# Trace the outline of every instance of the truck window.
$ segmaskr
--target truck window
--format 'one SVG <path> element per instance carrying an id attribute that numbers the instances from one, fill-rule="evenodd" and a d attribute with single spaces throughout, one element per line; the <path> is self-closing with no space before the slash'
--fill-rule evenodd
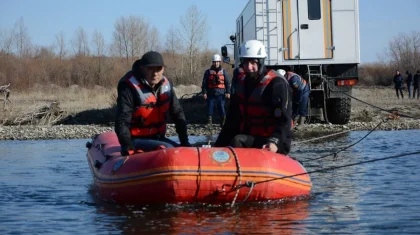
<path id="1" fill-rule="evenodd" d="M 321 18 L 321 0 L 308 0 L 308 16 L 309 20 L 320 20 Z"/>

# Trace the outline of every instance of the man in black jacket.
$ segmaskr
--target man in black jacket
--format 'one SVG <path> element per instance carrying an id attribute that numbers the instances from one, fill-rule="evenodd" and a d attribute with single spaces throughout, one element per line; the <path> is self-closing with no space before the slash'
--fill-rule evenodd
<path id="1" fill-rule="evenodd" d="M 413 81 L 413 100 L 415 97 L 417 92 L 417 99 L 419 99 L 420 97 L 420 70 L 417 70 L 417 72 L 414 76 Z"/>
<path id="2" fill-rule="evenodd" d="M 177 143 L 165 137 L 167 118 L 168 113 L 175 123 L 176 131 L 182 146 L 190 146 L 188 139 L 186 119 L 182 108 L 173 89 L 172 83 L 163 75 L 164 69 L 164 64 L 163 57 L 157 52 L 151 51 L 144 54 L 141 59 L 134 62 L 132 69 L 120 81 L 118 85 L 117 112 L 116 117 L 115 128 L 121 147 L 121 154 L 124 156 L 131 154 L 135 151 L 149 151 L 161 148 L 166 148 L 179 146 Z"/>
<path id="3" fill-rule="evenodd" d="M 407 77 L 406 81 L 407 85 L 408 94 L 409 98 L 410 100 L 410 98 L 414 98 L 414 94 L 413 97 L 412 96 L 412 89 L 413 87 L 412 88 L 413 82 L 413 75 L 408 71 L 406 71 Z"/>
<path id="4" fill-rule="evenodd" d="M 292 118 L 292 91 L 285 78 L 273 70 L 267 70 L 264 65 L 264 60 L 266 56 L 265 46 L 259 41 L 255 40 L 249 40 L 242 45 L 240 49 L 240 57 L 245 76 L 237 83 L 235 95 L 232 98 L 226 121 L 216 141 L 215 146 L 220 147 L 229 145 L 233 147 L 264 148 L 272 152 L 287 154 L 290 150 L 292 135 L 291 128 Z"/>

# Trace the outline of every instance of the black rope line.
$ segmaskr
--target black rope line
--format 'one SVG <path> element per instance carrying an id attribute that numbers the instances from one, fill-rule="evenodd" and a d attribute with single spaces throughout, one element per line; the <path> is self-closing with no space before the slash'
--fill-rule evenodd
<path id="1" fill-rule="evenodd" d="M 385 123 L 388 119 L 382 119 L 381 122 L 380 122 L 364 136 L 360 139 L 354 143 L 342 148 L 339 150 L 335 152 L 319 157 L 310 159 L 303 161 L 301 161 L 301 163 L 308 162 L 325 158 L 330 156 L 334 156 L 334 161 L 337 158 L 339 153 L 348 149 L 354 146 L 359 143 L 366 138 L 378 128 L 381 124 Z"/>
<path id="2" fill-rule="evenodd" d="M 285 179 L 292 178 L 298 176 L 316 173 L 326 173 L 326 172 L 342 168 L 358 165 L 375 162 L 380 161 L 397 158 L 414 155 L 420 155 L 420 151 L 416 151 L 416 152 L 405 153 L 397 155 L 386 157 L 380 158 L 364 161 L 354 163 L 338 166 L 324 168 L 312 171 L 297 174 L 286 176 L 260 181 L 254 182 L 253 186 L 254 185 L 270 182 L 272 181 Z M 249 187 L 249 182 L 248 184 L 244 184 L 238 185 L 231 190 L 232 191 L 239 189 L 237 188 Z"/>
<path id="3" fill-rule="evenodd" d="M 370 106 L 378 109 L 385 112 L 392 114 L 396 114 L 396 112 L 392 110 L 388 110 L 384 108 L 380 107 L 376 105 L 374 105 L 350 95 L 343 91 L 341 91 L 341 93 L 353 99 Z M 397 111 L 397 115 L 401 117 L 413 119 L 418 120 L 420 120 L 420 118 L 408 115 L 398 112 Z M 333 89 L 329 88 L 330 91 L 333 91 L 331 90 Z"/>

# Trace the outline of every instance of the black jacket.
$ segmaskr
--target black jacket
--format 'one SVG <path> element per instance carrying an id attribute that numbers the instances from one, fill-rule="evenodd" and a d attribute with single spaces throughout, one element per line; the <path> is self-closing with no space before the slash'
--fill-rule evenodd
<path id="1" fill-rule="evenodd" d="M 407 86 L 409 86 L 413 85 L 413 75 L 410 73 L 407 74 L 407 79 L 406 80 Z"/>
<path id="2" fill-rule="evenodd" d="M 420 86 L 420 74 L 415 74 L 413 78 L 413 85 L 416 87 Z"/>
<path id="3" fill-rule="evenodd" d="M 285 79 L 277 77 L 267 86 L 262 95 L 262 99 L 273 109 L 273 116 L 276 109 L 280 108 L 282 115 L 276 119 L 277 123 L 276 127 L 271 137 L 273 137 L 279 140 L 279 144 L 277 145 L 279 153 L 287 154 L 289 152 L 292 138 L 291 124 L 292 110 L 292 90 Z M 222 129 L 216 141 L 215 146 L 217 147 L 228 146 L 234 137 L 239 134 L 249 134 L 247 133 L 240 133 L 240 125 L 243 118 L 240 111 L 239 100 L 236 94 L 232 98 L 225 124 Z M 245 90 L 247 98 L 252 92 L 256 84 L 251 85 L 247 85 Z M 259 79 L 262 79 L 265 74 Z"/>
<path id="4" fill-rule="evenodd" d="M 139 106 L 140 102 L 137 91 L 124 81 L 131 72 L 130 70 L 121 80 L 118 85 L 117 111 L 115 125 L 115 131 L 117 134 L 121 146 L 130 149 L 134 149 L 131 139 L 130 129 L 130 123 L 133 113 L 137 106 Z M 170 82 L 172 91 L 172 98 L 170 102 L 169 111 L 168 112 L 175 124 L 177 134 L 178 134 L 181 145 L 185 145 L 188 143 L 187 124 L 183 110 L 174 91 L 172 82 Z M 147 85 L 139 72 L 135 69 L 137 61 L 133 65 L 132 73 L 136 78 L 140 82 Z M 150 138 L 160 139 L 165 137 L 163 136 L 151 136 Z"/>

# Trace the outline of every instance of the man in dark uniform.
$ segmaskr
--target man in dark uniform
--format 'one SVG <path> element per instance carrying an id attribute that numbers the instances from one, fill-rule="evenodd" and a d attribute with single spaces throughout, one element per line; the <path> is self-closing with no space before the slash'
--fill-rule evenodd
<path id="1" fill-rule="evenodd" d="M 291 129 L 292 103 L 291 90 L 286 79 L 275 71 L 266 69 L 264 62 L 266 55 L 265 47 L 262 42 L 255 40 L 249 40 L 242 45 L 239 51 L 242 67 L 246 75 L 237 83 L 236 92 L 232 98 L 226 121 L 216 141 L 215 146 L 218 147 L 224 146 L 258 148 L 263 148 L 273 152 L 287 154 L 290 150 L 292 135 Z"/>

